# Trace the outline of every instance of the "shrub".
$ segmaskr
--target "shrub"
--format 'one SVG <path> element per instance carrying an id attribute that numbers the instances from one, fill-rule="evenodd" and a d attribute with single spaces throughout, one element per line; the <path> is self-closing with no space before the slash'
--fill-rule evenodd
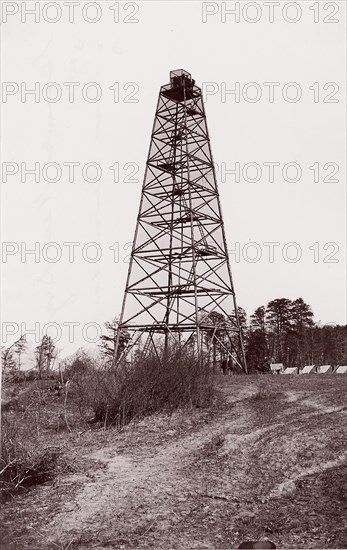
<path id="1" fill-rule="evenodd" d="M 63 378 L 66 380 L 73 378 L 80 378 L 84 376 L 87 372 L 94 369 L 95 365 L 95 360 L 85 351 L 81 347 L 77 352 L 67 359 L 64 362 Z"/>
<path id="2" fill-rule="evenodd" d="M 91 368 L 80 370 L 73 379 L 73 387 L 79 398 L 81 407 L 86 407 L 94 410 L 95 420 L 102 422 L 106 425 L 115 425 L 120 429 L 134 418 L 139 418 L 160 411 L 172 411 L 180 407 L 203 407 L 212 403 L 215 394 L 214 375 L 210 368 L 206 365 L 200 364 L 193 356 L 176 352 L 165 358 L 162 354 L 160 361 L 156 355 L 151 355 L 143 359 L 139 359 L 133 363 L 120 365 L 114 372 Z"/>
<path id="3" fill-rule="evenodd" d="M 4 496 L 14 493 L 19 490 L 38 484 L 42 483 L 52 478 L 55 473 L 58 458 L 60 454 L 60 449 L 56 447 L 51 447 L 43 446 L 34 432 L 35 427 L 31 426 L 31 434 L 28 424 L 25 423 L 25 415 L 18 416 L 11 413 L 3 413 L 2 417 L 1 442 L 0 471 L 0 488 Z"/>
<path id="4" fill-rule="evenodd" d="M 269 376 L 259 375 L 256 377 L 255 392 L 248 398 L 252 401 L 264 403 L 268 400 L 272 402 L 273 407 L 273 400 L 280 398 L 283 394 L 283 389 L 284 377 L 280 376 Z M 250 378 L 250 382 L 252 382 L 251 377 Z"/>
<path id="5" fill-rule="evenodd" d="M 257 383 L 256 391 L 251 397 L 251 399 L 258 400 L 264 400 L 269 399 L 269 398 L 274 396 L 278 392 L 274 392 L 273 388 L 270 383 L 268 379 L 265 382 L 263 379 Z"/>

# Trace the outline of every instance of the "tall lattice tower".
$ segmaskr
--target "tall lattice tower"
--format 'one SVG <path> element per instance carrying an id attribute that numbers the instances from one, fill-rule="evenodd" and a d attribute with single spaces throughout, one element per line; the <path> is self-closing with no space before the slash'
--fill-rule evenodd
<path id="1" fill-rule="evenodd" d="M 161 87 L 154 121 L 133 245 L 119 324 L 119 328 L 134 333 L 129 345 L 133 346 L 141 334 L 146 334 L 143 352 L 160 340 L 165 347 L 174 342 L 181 346 L 189 345 L 195 347 L 197 353 L 205 356 L 212 351 L 221 358 L 230 358 L 247 372 L 240 324 L 227 249 L 219 196 L 212 156 L 201 89 L 197 86 L 189 73 L 182 69 L 170 72 L 170 83 Z M 115 358 L 119 361 L 120 337 L 122 331 L 118 330 Z"/>

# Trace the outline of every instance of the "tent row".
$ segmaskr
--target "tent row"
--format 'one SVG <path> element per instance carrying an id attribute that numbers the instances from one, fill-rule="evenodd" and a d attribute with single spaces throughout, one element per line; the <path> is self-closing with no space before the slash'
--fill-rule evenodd
<path id="1" fill-rule="evenodd" d="M 308 365 L 303 367 L 299 372 L 299 374 L 327 374 L 331 373 L 342 374 L 347 374 L 347 366 L 338 366 L 334 368 L 330 365 L 315 366 L 313 365 Z M 297 367 L 287 368 L 283 371 L 283 374 L 297 374 L 298 372 Z"/>

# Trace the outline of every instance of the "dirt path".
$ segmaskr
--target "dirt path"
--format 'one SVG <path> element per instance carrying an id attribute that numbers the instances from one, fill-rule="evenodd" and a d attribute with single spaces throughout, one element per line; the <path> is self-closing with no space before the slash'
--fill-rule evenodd
<path id="1" fill-rule="evenodd" d="M 206 485 L 190 477 L 190 469 L 202 449 L 222 437 L 228 436 L 222 451 L 227 454 L 244 445 L 249 446 L 260 437 L 263 430 L 253 430 L 248 421 L 248 415 L 244 413 L 235 415 L 234 409 L 229 409 L 207 425 L 192 433 L 154 448 L 147 444 L 138 448 L 130 455 L 119 454 L 113 444 L 88 456 L 106 466 L 97 471 L 90 482 L 84 483 L 72 501 L 67 501 L 48 527 L 49 531 L 56 532 L 62 524 L 68 539 L 77 531 L 94 533 L 104 523 L 108 532 L 113 532 L 117 518 L 122 518 L 122 524 L 127 526 L 127 536 L 132 531 L 140 542 L 154 528 L 159 532 L 179 526 L 191 511 L 191 500 L 197 497 L 208 499 L 219 494 L 214 495 L 216 487 L 212 486 L 209 494 Z M 111 540 L 119 540 L 119 526 L 116 537 L 111 536 Z M 156 542 L 161 547 L 159 538 Z M 194 547 L 193 539 L 190 544 Z"/>
<path id="2" fill-rule="evenodd" d="M 241 540 L 271 538 L 279 547 L 304 548 L 336 548 L 347 532 L 346 525 L 338 518 L 336 539 L 330 533 L 331 517 L 323 511 L 316 511 L 313 499 L 322 499 L 324 475 L 335 471 L 337 476 L 347 457 L 343 450 L 347 437 L 343 427 L 346 423 L 346 408 L 335 393 L 325 395 L 324 402 L 314 393 L 295 388 L 279 392 L 276 386 L 266 397 L 255 398 L 255 384 L 244 387 L 233 386 L 231 381 L 224 387 L 228 402 L 209 416 L 202 412 L 193 413 L 189 425 L 179 412 L 170 419 L 159 415 L 143 421 L 121 434 L 112 431 L 106 432 L 104 441 L 88 440 L 74 453 L 88 462 L 85 471 L 61 477 L 53 488 L 49 486 L 38 488 L 18 505 L 29 523 L 17 537 L 17 543 L 7 541 L 2 548 L 12 550 L 19 548 L 81 550 L 85 549 L 104 550 L 112 548 L 196 548 L 217 549 L 237 547 Z"/>

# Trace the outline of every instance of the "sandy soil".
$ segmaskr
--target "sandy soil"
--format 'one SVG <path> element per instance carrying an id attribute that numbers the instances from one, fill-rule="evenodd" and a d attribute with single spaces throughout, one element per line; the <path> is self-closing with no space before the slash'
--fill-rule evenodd
<path id="1" fill-rule="evenodd" d="M 114 430 L 65 435 L 65 458 L 74 470 L 11 501 L 3 507 L 3 550 L 32 549 L 85 549 L 104 550 L 112 548 L 201 548 L 212 549 L 235 548 L 244 540 L 270 539 L 280 548 L 347 548 L 346 497 L 342 487 L 346 472 L 346 422 L 347 410 L 343 385 L 332 377 L 312 383 L 312 379 L 283 378 L 279 381 L 263 377 L 229 377 L 220 379 L 226 402 L 208 411 L 178 412 L 171 416 L 157 415 L 143 420 L 119 433 Z"/>

